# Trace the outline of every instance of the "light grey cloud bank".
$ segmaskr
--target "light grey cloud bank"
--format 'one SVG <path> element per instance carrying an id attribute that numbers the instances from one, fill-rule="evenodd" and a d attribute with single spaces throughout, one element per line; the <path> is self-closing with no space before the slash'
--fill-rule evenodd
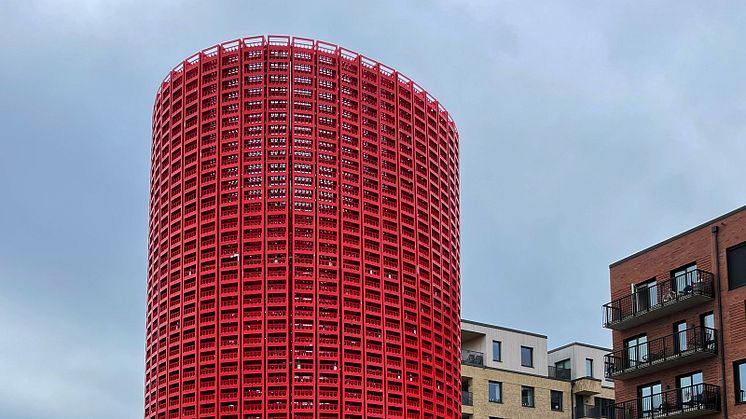
<path id="1" fill-rule="evenodd" d="M 222 41 L 255 34 L 295 34 L 338 43 L 401 70 L 439 98 L 453 115 L 461 132 L 463 317 L 546 333 L 554 346 L 574 339 L 608 345 L 610 336 L 600 328 L 600 307 L 608 298 L 608 263 L 745 203 L 746 56 L 740 47 L 746 37 L 744 5 L 732 2 L 687 2 L 625 3 L 488 1 L 270 2 L 156 2 L 75 0 L 13 1 L 0 2 L 0 128 L 0 400 L 0 417 L 12 419 L 131 418 L 141 416 L 142 404 L 149 143 L 152 101 L 159 82 L 171 67 L 195 51 Z"/>

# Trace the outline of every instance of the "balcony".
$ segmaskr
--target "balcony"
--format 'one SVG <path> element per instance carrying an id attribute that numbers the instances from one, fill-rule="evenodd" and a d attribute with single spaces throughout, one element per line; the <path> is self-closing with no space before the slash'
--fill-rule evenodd
<path id="1" fill-rule="evenodd" d="M 700 270 L 695 270 L 655 284 L 648 288 L 641 289 L 604 305 L 604 327 L 616 330 L 625 330 L 643 323 L 710 301 L 714 298 L 714 287 L 713 274 Z"/>
<path id="2" fill-rule="evenodd" d="M 548 377 L 553 378 L 564 380 L 571 380 L 571 369 L 562 368 L 554 366 L 548 366 Z"/>
<path id="3" fill-rule="evenodd" d="M 574 381 L 573 388 L 574 393 L 583 396 L 589 396 L 599 394 L 603 391 L 602 384 L 601 380 L 596 378 L 590 377 L 583 377 Z"/>
<path id="4" fill-rule="evenodd" d="M 468 391 L 462 391 L 462 405 L 469 406 L 473 406 L 473 393 Z"/>
<path id="5" fill-rule="evenodd" d="M 717 355 L 717 330 L 699 326 L 694 327 L 669 335 L 649 341 L 626 347 L 605 356 L 605 369 L 607 377 L 615 379 L 625 379 L 655 372 L 678 365 Z"/>
<path id="6" fill-rule="evenodd" d="M 687 387 L 674 389 L 653 395 L 618 403 L 614 407 L 612 419 L 673 418 L 692 418 L 714 414 L 720 411 L 720 388 L 714 385 L 706 384 L 697 384 Z"/>
<path id="7" fill-rule="evenodd" d="M 590 405 L 582 405 L 580 406 L 576 406 L 575 411 L 575 418 L 586 418 L 605 419 L 609 419 L 614 418 L 614 410 L 612 406 L 603 406 L 605 407 Z"/>
<path id="8" fill-rule="evenodd" d="M 481 352 L 466 350 L 462 350 L 462 364 L 481 367 L 484 366 L 484 354 Z"/>

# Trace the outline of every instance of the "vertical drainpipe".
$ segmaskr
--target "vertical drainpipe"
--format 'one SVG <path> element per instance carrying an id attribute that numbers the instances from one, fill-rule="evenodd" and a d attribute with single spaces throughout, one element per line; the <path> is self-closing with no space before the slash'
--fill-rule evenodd
<path id="1" fill-rule="evenodd" d="M 574 389 L 575 381 L 573 381 L 571 376 L 571 393 L 570 391 L 571 408 L 570 413 L 571 411 L 571 418 L 575 418 L 576 416 L 576 412 L 574 404 L 575 395 L 574 394 Z"/>
<path id="2" fill-rule="evenodd" d="M 720 275 L 719 240 L 718 234 L 719 232 L 719 226 L 716 225 L 711 227 L 712 236 L 713 258 L 713 270 L 715 285 L 715 290 L 717 294 L 717 299 L 718 315 L 720 327 L 719 334 L 720 357 L 721 369 L 721 394 L 720 396 L 722 404 L 724 417 L 725 419 L 729 418 L 728 409 L 726 381 L 726 375 L 724 335 L 723 331 L 724 327 L 722 297 Z"/>

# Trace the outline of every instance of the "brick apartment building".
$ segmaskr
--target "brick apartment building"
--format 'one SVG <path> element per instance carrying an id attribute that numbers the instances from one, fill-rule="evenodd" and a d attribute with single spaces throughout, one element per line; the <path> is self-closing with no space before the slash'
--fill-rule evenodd
<path id="1" fill-rule="evenodd" d="M 604 305 L 604 326 L 613 330 L 613 351 L 605 356 L 605 375 L 614 380 L 617 403 L 614 412 L 615 419 L 659 417 L 746 418 L 746 205 L 610 265 L 611 302 Z"/>

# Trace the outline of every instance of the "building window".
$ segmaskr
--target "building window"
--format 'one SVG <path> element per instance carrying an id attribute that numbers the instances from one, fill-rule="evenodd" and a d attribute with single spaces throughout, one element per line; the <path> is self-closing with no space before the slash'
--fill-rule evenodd
<path id="1" fill-rule="evenodd" d="M 687 350 L 687 345 L 688 341 L 687 336 L 687 325 L 686 321 L 682 321 L 674 324 L 674 331 L 675 337 L 674 341 L 675 349 L 674 347 L 676 353 L 683 352 Z"/>
<path id="2" fill-rule="evenodd" d="M 560 391 L 551 390 L 551 410 L 556 411 L 562 411 L 563 409 L 563 393 Z"/>
<path id="3" fill-rule="evenodd" d="M 744 242 L 727 250 L 727 259 L 728 275 L 729 289 L 734 289 L 746 285 L 746 242 Z"/>
<path id="4" fill-rule="evenodd" d="M 499 341 L 493 341 L 492 344 L 492 349 L 493 361 L 500 362 L 501 360 L 501 342 Z"/>
<path id="5" fill-rule="evenodd" d="M 646 334 L 631 338 L 624 341 L 624 346 L 626 355 L 622 366 L 615 365 L 613 366 L 617 369 L 637 368 L 638 364 L 646 363 L 648 359 L 648 347 Z"/>
<path id="6" fill-rule="evenodd" d="M 534 389 L 535 388 L 531 387 L 522 386 L 521 388 L 522 406 L 527 407 L 534 407 Z"/>
<path id="7" fill-rule="evenodd" d="M 593 359 L 587 358 L 585 360 L 585 376 L 588 377 L 593 377 Z"/>
<path id="8" fill-rule="evenodd" d="M 489 381 L 488 387 L 489 393 L 488 392 L 489 402 L 502 403 L 502 383 L 498 382 Z"/>
<path id="9" fill-rule="evenodd" d="M 746 360 L 741 360 L 734 363 L 734 379 L 736 395 L 736 403 L 739 404 L 746 403 Z"/>
<path id="10" fill-rule="evenodd" d="M 673 279 L 673 283 L 671 286 L 673 292 L 678 292 L 691 293 L 693 288 L 693 284 L 698 281 L 696 262 L 675 270 L 670 273 Z"/>
<path id="11" fill-rule="evenodd" d="M 570 359 L 566 359 L 555 363 L 555 367 L 559 369 L 565 369 L 569 370 L 571 367 L 571 361 Z"/>
<path id="12" fill-rule="evenodd" d="M 686 406 L 691 405 L 694 401 L 703 400 L 703 394 L 704 390 L 703 381 L 703 375 L 701 371 L 677 377 L 677 383 L 679 390 L 679 400 Z"/>
<path id="13" fill-rule="evenodd" d="M 652 417 L 657 412 L 663 411 L 663 405 L 662 386 L 660 382 L 639 386 L 638 387 L 638 398 L 640 399 L 638 408 L 641 414 L 641 417 Z"/>
<path id="14" fill-rule="evenodd" d="M 613 409 L 614 411 L 614 405 L 615 401 L 612 399 L 607 399 L 599 397 L 595 397 L 595 405 L 600 413 L 600 417 L 612 417 L 614 414 Z"/>
<path id="15" fill-rule="evenodd" d="M 533 367 L 533 348 L 524 346 L 521 346 L 521 365 L 525 367 Z"/>
<path id="16" fill-rule="evenodd" d="M 700 315 L 701 325 L 703 328 L 703 332 L 704 342 L 706 349 L 714 352 L 716 343 L 715 338 L 715 329 L 714 314 L 711 312 Z"/>
<path id="17" fill-rule="evenodd" d="M 657 285 L 655 278 L 635 285 L 634 290 L 635 299 L 634 300 L 634 305 L 635 312 L 645 311 L 657 305 L 658 297 Z"/>
<path id="18" fill-rule="evenodd" d="M 570 359 L 566 359 L 555 363 L 554 379 L 555 378 L 569 380 L 571 379 L 571 363 Z"/>
<path id="19" fill-rule="evenodd" d="M 473 406 L 473 394 L 471 390 L 472 384 L 472 379 L 468 377 L 463 377 L 463 375 L 461 379 L 462 401 L 462 405 Z"/>

